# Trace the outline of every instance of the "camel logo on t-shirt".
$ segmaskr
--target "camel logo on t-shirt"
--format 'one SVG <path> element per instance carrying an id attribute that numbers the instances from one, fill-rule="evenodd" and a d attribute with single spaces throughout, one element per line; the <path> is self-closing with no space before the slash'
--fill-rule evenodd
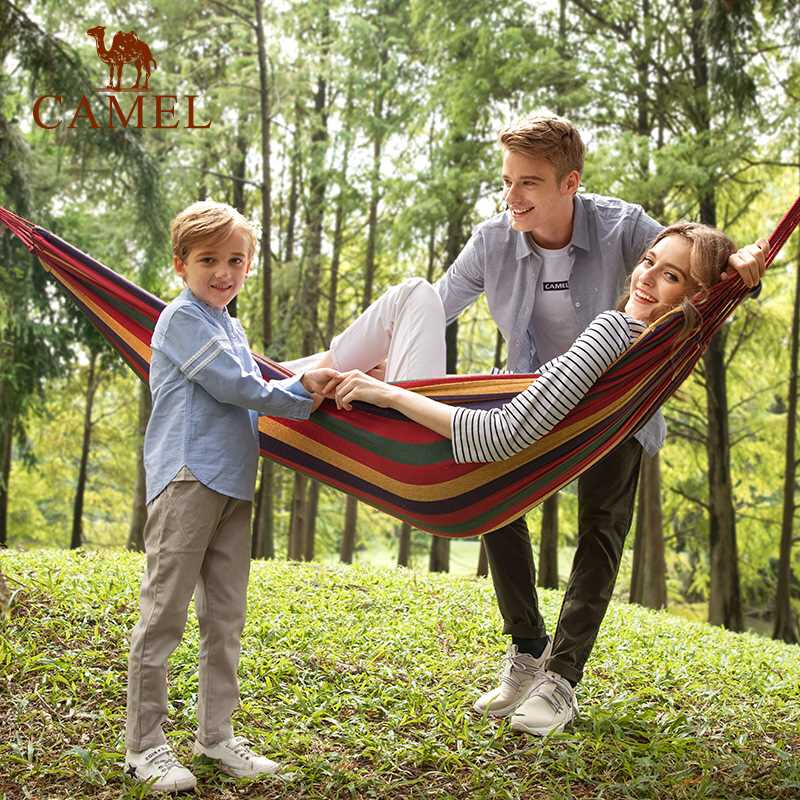
<path id="1" fill-rule="evenodd" d="M 542 286 L 543 291 L 569 291 L 569 280 L 566 281 L 545 281 Z"/>

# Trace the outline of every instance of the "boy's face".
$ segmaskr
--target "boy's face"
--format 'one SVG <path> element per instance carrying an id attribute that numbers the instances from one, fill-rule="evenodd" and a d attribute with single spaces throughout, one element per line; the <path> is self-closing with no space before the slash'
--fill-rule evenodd
<path id="1" fill-rule="evenodd" d="M 541 231 L 543 240 L 548 240 L 551 229 L 559 229 L 571 223 L 572 217 L 573 197 L 580 183 L 580 173 L 573 171 L 559 181 L 554 167 L 549 161 L 504 149 L 502 174 L 504 197 L 511 213 L 513 229 L 534 234 Z"/>
<path id="2" fill-rule="evenodd" d="M 176 256 L 173 257 L 173 264 L 176 272 L 181 276 L 188 287 L 197 298 L 208 305 L 221 310 L 238 294 L 250 269 L 248 240 L 242 231 L 234 229 L 226 239 L 213 243 L 201 242 L 190 251 L 185 261 Z"/>

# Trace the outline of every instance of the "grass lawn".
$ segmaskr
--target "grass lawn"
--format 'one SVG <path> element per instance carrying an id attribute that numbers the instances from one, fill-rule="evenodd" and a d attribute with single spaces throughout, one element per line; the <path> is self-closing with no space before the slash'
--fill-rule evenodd
<path id="1" fill-rule="evenodd" d="M 478 798 L 800 798 L 800 649 L 748 634 L 736 635 L 673 615 L 613 603 L 578 693 L 582 716 L 570 730 L 545 740 L 513 734 L 504 722 L 481 719 L 469 712 L 475 696 L 493 683 L 505 643 L 489 583 L 466 576 L 438 575 L 382 567 L 256 562 L 253 567 L 240 673 L 243 703 L 235 718 L 236 729 L 292 772 L 290 778 L 239 782 L 216 773 L 208 764 L 196 764 L 199 798 Z M 16 593 L 9 617 L 0 623 L 0 800 L 63 798 L 139 798 L 147 789 L 121 778 L 127 634 L 135 621 L 142 556 L 121 551 L 79 552 L 37 550 L 2 552 L 0 566 Z M 183 760 L 190 760 L 197 683 L 197 625 L 191 615 L 185 638 L 171 660 L 169 739 Z M 549 628 L 555 624 L 561 594 L 543 591 L 540 599 Z"/>

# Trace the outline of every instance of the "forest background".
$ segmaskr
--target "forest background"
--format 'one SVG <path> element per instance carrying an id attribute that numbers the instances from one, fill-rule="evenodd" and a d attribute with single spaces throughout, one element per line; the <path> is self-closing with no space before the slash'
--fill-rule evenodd
<path id="1" fill-rule="evenodd" d="M 580 127 L 589 148 L 582 189 L 635 201 L 665 224 L 683 217 L 718 225 L 743 244 L 769 234 L 800 188 L 800 86 L 798 6 L 791 2 L 722 2 L 645 0 L 528 2 L 367 0 L 298 2 L 149 0 L 141 3 L 0 0 L 0 204 L 54 231 L 159 296 L 170 299 L 180 288 L 170 266 L 167 222 L 183 206 L 202 197 L 229 202 L 262 226 L 262 242 L 257 270 L 231 310 L 241 318 L 254 349 L 279 360 L 316 352 L 388 286 L 414 274 L 434 280 L 451 264 L 477 223 L 501 211 L 499 129 L 532 110 L 563 113 Z M 796 387 L 800 250 L 796 234 L 766 276 L 759 298 L 746 302 L 716 339 L 693 376 L 665 407 L 670 437 L 659 458 L 646 460 L 641 477 L 639 510 L 616 595 L 739 630 L 747 628 L 797 642 L 800 599 L 796 522 Z M 0 243 L 0 547 L 140 547 L 144 516 L 141 441 L 149 410 L 148 391 L 60 294 L 25 250 L 4 233 Z M 486 574 L 480 542 L 433 539 L 337 492 L 262 460 L 253 527 L 254 557 L 400 563 L 421 569 Z M 118 30 L 138 32 L 157 60 L 149 94 L 177 95 L 179 127 L 157 129 L 149 99 L 141 129 L 116 121 L 112 131 L 102 93 L 108 72 L 87 29 L 105 25 L 105 49 Z M 543 587 L 564 586 L 577 531 L 575 486 L 528 515 Z M 485 372 L 504 361 L 504 348 L 484 302 L 479 302 L 448 330 L 448 372 Z M 42 95 L 61 95 L 61 126 L 46 130 L 33 123 L 33 104 Z M 196 124 L 210 127 L 187 129 L 187 95 L 195 95 Z M 56 107 L 51 100 L 41 106 L 47 123 L 55 125 Z M 85 94 L 97 120 L 75 110 Z M 136 94 L 118 95 L 126 113 Z M 135 70 L 123 69 L 123 85 L 130 86 Z"/>

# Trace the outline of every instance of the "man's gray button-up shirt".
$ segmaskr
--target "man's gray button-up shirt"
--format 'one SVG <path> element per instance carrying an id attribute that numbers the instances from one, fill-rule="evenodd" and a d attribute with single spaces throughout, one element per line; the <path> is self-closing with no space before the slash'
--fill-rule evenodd
<path id="1" fill-rule="evenodd" d="M 504 212 L 478 226 L 469 241 L 443 277 L 436 284 L 449 324 L 482 293 L 486 294 L 490 311 L 508 345 L 508 369 L 516 373 L 534 373 L 541 364 L 530 325 L 542 260 L 525 234 L 512 229 L 510 213 Z M 591 194 L 577 194 L 574 200 L 573 232 L 570 244 L 574 257 L 570 286 L 580 330 L 584 330 L 599 313 L 614 308 L 624 290 L 626 281 L 647 246 L 663 227 L 637 206 L 618 199 Z M 653 456 L 663 443 L 667 429 L 662 414 L 658 411 L 635 436 L 647 453 Z"/>

